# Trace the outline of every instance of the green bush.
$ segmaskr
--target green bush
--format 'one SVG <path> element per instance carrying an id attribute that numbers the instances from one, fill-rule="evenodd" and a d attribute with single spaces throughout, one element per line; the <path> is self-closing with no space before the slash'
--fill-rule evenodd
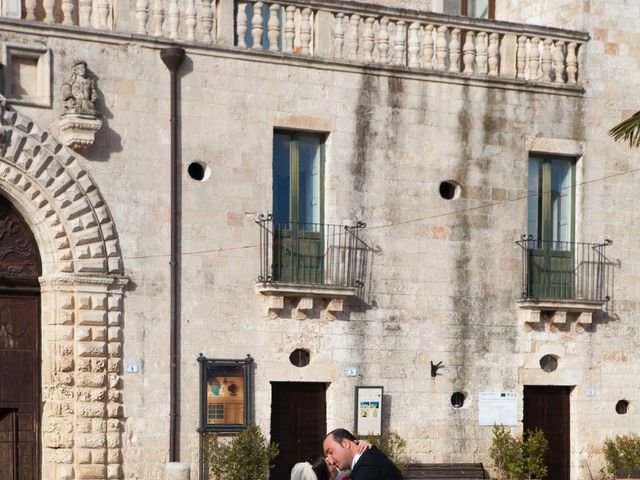
<path id="1" fill-rule="evenodd" d="M 503 426 L 495 425 L 493 429 L 493 436 L 490 454 L 492 460 L 501 480 L 511 480 L 540 479 L 545 477 L 547 473 L 547 468 L 544 462 L 544 457 L 548 447 L 548 443 L 541 430 L 528 431 L 524 437 L 514 436 Z"/>
<path id="2" fill-rule="evenodd" d="M 633 434 L 627 435 L 618 435 L 613 439 L 606 439 L 604 443 L 604 453 L 606 464 L 606 472 L 612 475 L 616 475 L 630 477 L 633 470 L 637 470 L 640 466 L 640 436 Z"/>
<path id="3" fill-rule="evenodd" d="M 403 474 L 406 467 L 407 461 L 405 449 L 406 449 L 406 441 L 398 434 L 394 432 L 385 432 L 378 436 L 374 436 L 370 435 L 362 438 L 368 441 L 388 457 Z"/>
<path id="4" fill-rule="evenodd" d="M 266 478 L 271 467 L 271 462 L 279 453 L 278 447 L 275 443 L 268 444 L 260 429 L 255 425 L 251 425 L 237 435 L 229 442 L 221 442 L 217 433 L 206 433 L 203 438 L 203 455 L 209 479 L 224 480 L 262 480 Z"/>

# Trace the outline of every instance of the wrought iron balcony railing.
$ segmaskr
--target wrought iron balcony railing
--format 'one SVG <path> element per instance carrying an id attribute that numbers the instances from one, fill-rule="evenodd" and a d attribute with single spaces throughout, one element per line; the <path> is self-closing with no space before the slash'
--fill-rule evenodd
<path id="1" fill-rule="evenodd" d="M 553 241 L 546 241 L 535 239 L 530 236 L 523 235 L 520 241 L 515 242 L 522 247 L 522 295 L 523 299 L 542 300 L 573 300 L 591 302 L 605 302 L 609 300 L 608 289 L 610 278 L 610 265 L 606 258 L 605 251 L 607 246 L 611 245 L 612 241 L 608 239 L 599 244 L 575 242 Z"/>
<path id="2" fill-rule="evenodd" d="M 264 283 L 281 283 L 314 286 L 325 286 L 359 288 L 363 287 L 367 261 L 367 254 L 370 250 L 360 237 L 360 232 L 366 225 L 359 221 L 355 226 L 333 225 L 313 223 L 279 222 L 272 219 L 270 215 L 260 215 L 256 221 L 260 227 L 260 270 L 258 281 Z"/>

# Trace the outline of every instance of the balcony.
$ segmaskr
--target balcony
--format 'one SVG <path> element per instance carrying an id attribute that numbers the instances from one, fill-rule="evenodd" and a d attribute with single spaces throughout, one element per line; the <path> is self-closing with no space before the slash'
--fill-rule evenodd
<path id="1" fill-rule="evenodd" d="M 261 293 L 270 297 L 269 309 L 283 309 L 285 297 L 295 297 L 298 301 L 297 310 L 309 310 L 314 308 L 314 299 L 321 299 L 328 302 L 323 308 L 334 312 L 342 310 L 342 303 L 345 298 L 356 296 L 363 287 L 370 249 L 360 237 L 361 231 L 366 226 L 362 223 L 351 226 L 310 223 L 282 222 L 274 221 L 270 215 L 261 215 L 256 221 L 260 230 L 260 269 L 258 279 L 258 289 Z"/>
<path id="2" fill-rule="evenodd" d="M 578 313 L 580 323 L 590 323 L 592 314 L 601 308 L 609 300 L 608 289 L 610 282 L 610 265 L 606 257 L 606 247 L 613 243 L 608 239 L 598 244 L 590 243 L 555 241 L 545 241 L 534 239 L 530 236 L 523 235 L 517 243 L 522 248 L 522 297 L 519 303 L 521 308 L 531 310 L 532 314 L 529 321 L 538 322 L 542 313 L 554 313 L 557 322 L 565 323 L 567 312 Z"/>
<path id="3" fill-rule="evenodd" d="M 56 23 L 82 31 L 118 35 L 144 42 L 164 39 L 198 48 L 230 49 L 264 57 L 272 61 L 314 61 L 342 68 L 365 67 L 394 71 L 398 69 L 438 80 L 500 85 L 507 87 L 561 92 L 567 95 L 582 95 L 582 52 L 588 39 L 586 33 L 523 24 L 456 16 L 334 0 L 261 1 L 197 0 L 137 0 L 131 3 L 130 11 L 123 11 L 129 3 L 110 0 L 5 0 L 5 16 L 46 24 L 52 28 Z"/>

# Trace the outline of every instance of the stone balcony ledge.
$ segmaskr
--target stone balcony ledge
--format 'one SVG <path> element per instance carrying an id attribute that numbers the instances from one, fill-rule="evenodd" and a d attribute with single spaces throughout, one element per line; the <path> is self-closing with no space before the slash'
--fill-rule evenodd
<path id="1" fill-rule="evenodd" d="M 601 310 L 607 300 L 588 301 L 590 300 L 568 299 L 536 300 L 525 299 L 517 302 L 520 309 L 530 311 L 526 323 L 539 323 L 545 313 L 551 319 L 552 323 L 566 324 L 567 320 L 567 314 L 576 314 L 578 324 L 591 324 L 593 320 L 593 314 Z"/>
<path id="2" fill-rule="evenodd" d="M 345 299 L 357 296 L 357 287 L 351 287 L 324 285 L 312 285 L 284 283 L 258 283 L 256 287 L 257 291 L 265 296 L 265 303 L 269 312 L 274 313 L 285 308 L 285 299 L 295 302 L 296 317 L 303 318 L 307 315 L 304 313 L 317 308 L 322 310 L 330 317 L 334 318 L 335 313 L 343 311 L 344 303 Z"/>

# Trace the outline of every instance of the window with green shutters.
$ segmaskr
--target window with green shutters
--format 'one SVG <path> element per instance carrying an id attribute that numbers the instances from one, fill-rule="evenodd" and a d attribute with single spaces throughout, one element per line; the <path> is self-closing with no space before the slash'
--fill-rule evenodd
<path id="1" fill-rule="evenodd" d="M 575 159 L 566 157 L 554 157 L 532 156 L 529 158 L 528 175 L 528 216 L 529 256 L 528 275 L 529 295 L 535 298 L 558 299 L 573 298 L 575 290 L 574 241 L 575 179 Z"/>
<path id="2" fill-rule="evenodd" d="M 273 209 L 272 213 L 274 233 L 273 272 L 274 280 L 295 283 L 322 283 L 323 273 L 323 199 L 324 151 L 324 136 L 288 131 L 275 131 L 273 142 Z"/>

